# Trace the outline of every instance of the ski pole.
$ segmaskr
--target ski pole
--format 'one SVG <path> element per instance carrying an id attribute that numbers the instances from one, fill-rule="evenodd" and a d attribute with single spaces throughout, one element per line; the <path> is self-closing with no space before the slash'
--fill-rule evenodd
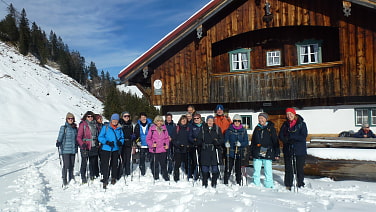
<path id="1" fill-rule="evenodd" d="M 189 178 L 191 174 L 190 159 L 189 150 L 189 146 L 187 146 L 186 151 L 187 156 L 186 160 L 187 168 L 187 181 L 189 181 Z"/>
<path id="2" fill-rule="evenodd" d="M 298 180 L 297 177 L 297 172 L 296 157 L 295 153 L 294 151 L 293 157 L 292 164 L 293 162 L 293 167 L 294 171 L 293 169 L 294 179 L 294 191 L 297 192 L 298 192 L 297 181 Z"/>
<path id="3" fill-rule="evenodd" d="M 231 174 L 230 169 L 230 159 L 229 155 L 230 151 L 230 147 L 228 147 L 226 148 L 227 160 L 227 169 L 225 166 L 225 173 L 226 171 L 224 178 L 225 176 L 225 180 L 227 178 L 228 181 Z"/>
<path id="4" fill-rule="evenodd" d="M 154 181 L 153 179 L 153 184 L 155 184 L 155 180 L 157 172 L 156 174 L 156 142 L 154 142 L 153 147 L 153 165 L 154 167 L 153 174 L 154 172 L 153 177 Z M 158 174 L 159 176 L 159 173 Z"/>
<path id="5" fill-rule="evenodd" d="M 132 145 L 131 150 L 130 163 L 131 163 L 130 165 L 131 171 L 130 169 L 131 173 L 131 181 L 133 181 L 133 153 L 134 149 Z"/>
<path id="6" fill-rule="evenodd" d="M 216 151 L 217 161 L 217 165 L 219 173 L 219 178 L 221 181 L 221 175 L 220 167 L 219 163 L 220 165 L 219 156 L 218 149 L 216 148 L 215 147 Z"/>
<path id="7" fill-rule="evenodd" d="M 62 161 L 60 151 L 60 146 L 58 146 L 57 151 L 58 149 L 59 160 L 61 168 L 64 167 L 62 165 Z"/>

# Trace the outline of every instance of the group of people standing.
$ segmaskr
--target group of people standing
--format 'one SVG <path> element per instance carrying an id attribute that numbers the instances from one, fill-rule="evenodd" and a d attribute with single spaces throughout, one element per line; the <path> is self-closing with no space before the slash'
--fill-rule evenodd
<path id="1" fill-rule="evenodd" d="M 75 157 L 79 147 L 81 154 L 81 166 L 80 171 L 82 183 L 87 183 L 88 179 L 93 180 L 103 174 L 103 188 L 107 188 L 108 183 L 114 184 L 123 176 L 131 175 L 132 156 L 137 148 L 139 155 L 139 175 L 145 176 L 146 172 L 146 161 L 150 160 L 150 167 L 154 180 L 158 180 L 160 173 L 165 181 L 169 181 L 171 173 L 175 182 L 180 180 L 182 170 L 187 179 L 191 179 L 195 182 L 200 178 L 204 187 L 208 186 L 209 178 L 212 187 L 216 187 L 220 174 L 223 173 L 223 183 L 228 184 L 232 172 L 234 172 L 236 183 L 242 185 L 242 161 L 252 159 L 254 168 L 253 183 L 257 186 L 261 185 L 260 174 L 263 165 L 265 174 L 264 187 L 273 188 L 272 160 L 279 160 L 280 154 L 279 138 L 283 143 L 283 149 L 285 164 L 285 187 L 290 190 L 293 185 L 293 174 L 297 173 L 297 187 L 304 187 L 304 167 L 306 151 L 307 128 L 301 116 L 300 117 L 292 107 L 286 110 L 287 119 L 282 126 L 278 136 L 273 123 L 268 119 L 268 113 L 259 113 L 258 118 L 259 123 L 253 130 L 251 142 L 249 142 L 247 131 L 242 124 L 242 118 L 239 114 L 234 115 L 232 120 L 225 114 L 223 105 L 217 105 L 214 111 L 216 116 L 208 115 L 205 121 L 195 110 L 194 106 L 189 105 L 187 114 L 181 116 L 175 125 L 171 114 L 167 114 L 164 119 L 159 115 L 155 117 L 153 121 L 144 113 L 140 113 L 136 124 L 132 123 L 130 113 L 112 114 L 109 124 L 103 124 L 101 116 L 90 111 L 85 112 L 77 129 L 73 113 L 67 113 L 65 125 L 61 126 L 56 144 L 63 161 L 62 170 L 63 185 L 67 185 L 74 177 L 73 173 Z M 224 164 L 224 171 L 219 170 Z"/>

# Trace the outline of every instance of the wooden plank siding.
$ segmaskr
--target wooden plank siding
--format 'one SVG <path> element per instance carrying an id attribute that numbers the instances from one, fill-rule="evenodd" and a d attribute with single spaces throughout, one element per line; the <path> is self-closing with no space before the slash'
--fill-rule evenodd
<path id="1" fill-rule="evenodd" d="M 325 66 L 317 69 L 316 66 L 301 66 L 301 69 L 291 70 L 279 69 L 271 71 L 265 70 L 260 70 L 256 72 L 252 72 L 239 74 L 213 74 L 211 81 L 212 86 L 211 89 L 211 102 L 246 102 L 269 101 L 275 101 L 296 99 L 317 98 L 334 97 L 339 95 L 339 91 L 333 88 L 338 87 L 339 81 L 331 80 L 337 77 L 341 70 L 341 62 L 335 63 L 321 64 Z M 241 91 L 242 89 L 248 91 L 248 95 Z M 241 83 L 242 81 L 248 83 Z M 216 93 L 218 95 L 212 95 Z"/>
<path id="2" fill-rule="evenodd" d="M 163 95 L 151 95 L 153 105 L 172 105 L 205 104 L 240 102 L 254 102 L 305 99 L 325 98 L 355 96 L 376 96 L 376 26 L 373 22 L 376 18 L 376 11 L 352 3 L 351 17 L 345 17 L 342 10 L 342 1 L 336 0 L 269 0 L 273 17 L 272 21 L 268 24 L 263 21 L 265 0 L 256 1 L 252 0 L 236 1 L 221 11 L 222 15 L 215 15 L 208 24 L 203 22 L 204 36 L 199 40 L 192 35 L 191 41 L 166 58 L 155 67 L 151 67 L 154 72 L 151 78 L 152 83 L 155 79 L 161 79 L 163 83 Z M 296 62 L 298 57 L 295 43 L 302 40 L 304 35 L 306 39 L 323 39 L 323 64 L 300 66 Z M 270 37 L 277 29 L 290 30 L 291 34 L 282 38 L 279 43 L 268 47 L 270 49 L 282 49 L 282 66 L 270 68 L 266 66 L 266 50 L 262 43 L 264 37 Z M 238 45 L 244 45 L 239 48 L 251 48 L 251 71 L 245 72 L 230 73 L 228 52 Z M 246 39 L 234 43 L 229 39 L 249 33 Z M 212 49 L 216 44 L 217 52 Z M 336 29 L 337 34 L 333 33 L 332 29 Z M 318 32 L 311 34 L 309 30 Z M 329 30 L 333 35 L 327 35 Z M 221 42 L 226 45 L 221 46 Z"/>

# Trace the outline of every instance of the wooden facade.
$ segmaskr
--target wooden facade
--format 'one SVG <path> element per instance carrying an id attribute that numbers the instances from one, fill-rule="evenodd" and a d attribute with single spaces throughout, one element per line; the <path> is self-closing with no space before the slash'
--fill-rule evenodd
<path id="1" fill-rule="evenodd" d="M 229 108 L 261 109 L 264 102 L 271 103 L 276 109 L 292 106 L 304 106 L 370 103 L 376 103 L 376 23 L 376 3 L 368 1 L 310 0 L 215 0 L 185 24 L 174 32 L 144 55 L 122 71 L 118 76 L 125 82 L 139 85 L 155 106 L 160 104 L 165 111 L 172 110 L 189 104 L 200 105 L 200 108 L 211 108 L 218 103 L 224 104 Z M 322 42 L 322 60 L 319 64 L 299 65 L 296 44 L 305 40 L 317 40 Z M 251 70 L 240 72 L 230 72 L 228 52 L 240 48 L 250 49 Z M 279 48 L 282 53 L 281 66 L 266 67 L 265 51 Z M 153 81 L 158 79 L 163 82 L 162 95 L 154 95 Z M 351 14 L 346 17 L 343 4 L 351 4 Z M 197 26 L 203 29 L 202 37 L 198 39 L 196 31 Z M 266 13 L 265 3 L 270 3 L 270 14 Z M 146 79 L 143 71 L 148 70 Z"/>

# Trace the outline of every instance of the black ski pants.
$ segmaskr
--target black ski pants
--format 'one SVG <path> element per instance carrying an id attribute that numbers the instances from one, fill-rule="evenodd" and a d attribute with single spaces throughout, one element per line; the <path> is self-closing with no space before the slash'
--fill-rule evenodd
<path id="1" fill-rule="evenodd" d="M 305 160 L 306 156 L 304 155 L 302 156 L 295 156 L 296 158 L 296 164 L 294 164 L 293 156 L 285 156 L 284 158 L 285 168 L 285 172 L 284 183 L 286 187 L 292 187 L 293 183 L 294 175 L 294 171 L 297 175 L 297 186 L 300 187 L 304 186 L 304 170 Z M 295 169 L 296 167 L 296 171 Z"/>
<path id="2" fill-rule="evenodd" d="M 174 181 L 178 181 L 180 178 L 180 169 L 182 161 L 184 163 L 185 173 L 187 174 L 189 166 L 188 167 L 187 155 L 188 157 L 187 153 L 179 153 L 175 152 L 174 158 L 175 162 L 174 171 Z"/>
<path id="3" fill-rule="evenodd" d="M 150 164 L 154 179 L 156 180 L 159 179 L 159 167 L 160 165 L 162 175 L 165 180 L 169 180 L 167 169 L 167 156 L 166 152 L 162 153 L 152 153 L 151 156 L 151 162 Z"/>
<path id="4" fill-rule="evenodd" d="M 111 177 L 112 179 L 116 179 L 117 175 L 118 167 L 119 154 L 118 151 L 112 151 L 114 152 L 108 151 L 104 151 L 104 149 L 101 153 L 101 156 L 102 162 L 101 162 L 103 174 L 103 179 L 105 183 L 109 183 L 108 182 L 111 170 Z"/>

